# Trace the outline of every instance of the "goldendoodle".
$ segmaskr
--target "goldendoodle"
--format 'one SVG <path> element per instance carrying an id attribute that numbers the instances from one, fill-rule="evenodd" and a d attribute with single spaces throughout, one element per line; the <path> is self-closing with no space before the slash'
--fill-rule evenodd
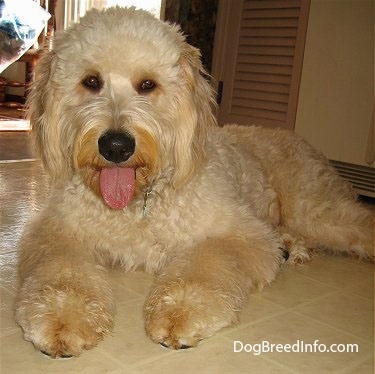
<path id="1" fill-rule="evenodd" d="M 21 282 L 16 308 L 16 318 L 23 330 L 25 339 L 31 341 L 37 348 L 53 357 L 76 355 L 95 346 L 112 329 L 115 302 L 104 266 L 120 265 L 126 272 L 141 268 L 155 275 L 155 282 L 145 303 L 144 314 L 146 332 L 153 341 L 174 349 L 193 347 L 200 341 L 234 322 L 249 293 L 271 283 L 284 263 L 298 263 L 308 261 L 313 250 L 325 249 L 350 253 L 362 258 L 373 259 L 373 214 L 357 202 L 351 189 L 335 172 L 324 157 L 296 135 L 286 131 L 231 125 L 218 128 L 213 111 L 213 93 L 202 68 L 199 51 L 187 43 L 178 26 L 159 21 L 145 11 L 116 7 L 104 11 L 90 10 L 80 22 L 56 37 L 53 50 L 43 56 L 37 67 L 37 77 L 29 96 L 29 114 L 40 156 L 51 179 L 51 189 L 45 206 L 27 227 L 20 242 L 19 271 Z"/>

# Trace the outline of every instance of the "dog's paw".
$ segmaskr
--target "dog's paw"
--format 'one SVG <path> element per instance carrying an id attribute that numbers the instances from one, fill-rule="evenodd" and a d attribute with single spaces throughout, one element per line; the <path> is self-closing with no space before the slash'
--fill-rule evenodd
<path id="1" fill-rule="evenodd" d="M 146 332 L 152 341 L 166 347 L 173 349 L 185 349 L 197 346 L 200 341 L 211 336 L 220 329 L 233 323 L 236 318 L 234 313 L 221 297 L 211 291 L 202 288 L 198 286 L 185 286 L 182 281 L 154 289 L 146 303 L 145 308 L 145 326 Z"/>
<path id="2" fill-rule="evenodd" d="M 113 322 L 111 308 L 106 307 L 100 299 L 96 299 L 84 292 L 80 293 L 75 290 L 67 289 L 57 289 L 50 287 L 46 287 L 37 293 L 26 295 L 24 293 L 17 304 L 16 313 L 16 319 L 23 330 L 25 340 L 30 341 L 43 353 L 53 358 L 63 358 L 80 355 L 84 351 L 92 348 L 110 332 Z"/>
<path id="3" fill-rule="evenodd" d="M 194 310 L 189 310 L 187 307 L 165 307 L 153 313 L 146 315 L 146 332 L 153 342 L 159 343 L 163 346 L 173 349 L 184 349 L 194 347 L 203 339 L 211 335 L 206 333 L 204 327 L 205 321 L 202 321 L 194 312 Z"/>
<path id="4" fill-rule="evenodd" d="M 294 237 L 288 233 L 284 233 L 284 234 L 280 236 L 284 246 L 288 254 L 288 258 L 286 258 L 286 263 L 289 265 L 302 265 L 307 263 L 312 260 L 312 259 L 316 254 L 314 250 L 307 248 L 305 243 L 303 239 Z"/>

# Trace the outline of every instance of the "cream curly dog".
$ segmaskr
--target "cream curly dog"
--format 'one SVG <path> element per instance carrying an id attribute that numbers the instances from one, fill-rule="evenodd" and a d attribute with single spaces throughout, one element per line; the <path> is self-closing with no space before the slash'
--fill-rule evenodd
<path id="1" fill-rule="evenodd" d="M 19 269 L 21 284 L 16 307 L 16 318 L 24 332 L 24 337 L 42 351 L 54 357 L 77 355 L 95 346 L 113 328 L 114 300 L 103 266 L 120 265 L 126 272 L 141 268 L 155 275 L 155 282 L 145 303 L 144 314 L 146 333 L 155 342 L 176 349 L 191 347 L 236 320 L 249 292 L 271 283 L 288 255 L 290 264 L 309 260 L 312 249 L 322 248 L 351 253 L 364 258 L 373 258 L 372 214 L 355 201 L 353 192 L 335 173 L 324 158 L 301 139 L 289 132 L 231 125 L 219 129 L 212 113 L 212 91 L 204 77 L 199 51 L 187 44 L 178 27 L 160 21 L 145 12 L 133 9 L 111 8 L 103 12 L 92 10 L 77 24 L 56 38 L 53 51 L 45 54 L 38 65 L 37 78 L 30 95 L 30 117 L 40 155 L 51 178 L 51 191 L 45 206 L 25 231 L 20 244 Z"/>

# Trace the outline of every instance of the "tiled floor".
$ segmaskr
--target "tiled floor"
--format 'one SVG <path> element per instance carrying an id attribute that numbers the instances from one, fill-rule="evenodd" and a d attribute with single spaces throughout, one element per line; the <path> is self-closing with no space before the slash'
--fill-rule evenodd
<path id="1" fill-rule="evenodd" d="M 370 374 L 374 372 L 374 265 L 348 258 L 324 256 L 303 267 L 285 267 L 274 284 L 262 292 L 251 296 L 245 309 L 241 314 L 241 324 L 225 329 L 212 338 L 202 342 L 198 348 L 184 351 L 171 351 L 154 344 L 145 336 L 142 318 L 142 305 L 153 278 L 143 273 L 122 274 L 118 271 L 112 271 L 112 279 L 118 302 L 114 333 L 94 349 L 85 353 L 80 357 L 67 360 L 55 360 L 49 359 L 34 349 L 30 343 L 23 340 L 21 331 L 13 320 L 13 304 L 17 288 L 16 267 L 16 244 L 25 222 L 38 208 L 39 203 L 45 194 L 44 176 L 39 162 L 29 162 L 0 163 L 0 269 L 1 313 L 0 338 L 0 370 L 1 374 L 36 373 L 192 373 L 355 373 Z M 310 344 L 316 343 L 321 350 L 324 345 L 339 344 L 342 350 L 346 344 L 358 344 L 359 353 L 264 353 L 257 355 L 252 352 L 234 352 L 234 341 L 252 344 L 254 350 L 259 349 L 257 345 L 263 341 L 275 344 L 291 344 L 290 349 L 296 349 L 298 341 Z"/>

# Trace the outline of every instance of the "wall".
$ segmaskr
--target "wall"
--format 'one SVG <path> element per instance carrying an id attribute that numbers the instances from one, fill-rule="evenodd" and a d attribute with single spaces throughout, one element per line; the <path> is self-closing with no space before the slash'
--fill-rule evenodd
<path id="1" fill-rule="evenodd" d="M 325 153 L 327 157 L 334 160 L 369 166 L 369 158 L 373 167 L 375 155 L 373 137 L 374 120 L 372 114 L 374 103 L 374 0 L 311 0 L 310 11 L 296 122 L 295 131 L 303 136 L 313 145 Z"/>

